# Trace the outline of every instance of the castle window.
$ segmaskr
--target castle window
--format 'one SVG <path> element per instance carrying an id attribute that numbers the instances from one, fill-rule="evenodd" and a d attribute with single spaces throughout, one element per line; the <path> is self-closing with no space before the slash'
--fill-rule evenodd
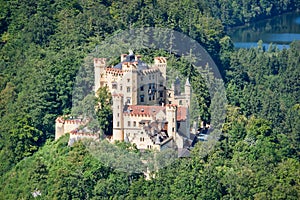
<path id="1" fill-rule="evenodd" d="M 152 75 L 152 79 L 154 79 L 154 75 Z"/>
<path id="2" fill-rule="evenodd" d="M 168 96 L 171 97 L 171 93 L 169 93 Z"/>
<path id="3" fill-rule="evenodd" d="M 128 127 L 132 126 L 131 125 L 131 122 L 129 120 L 128 122 Z"/>
<path id="4" fill-rule="evenodd" d="M 120 122 L 118 120 L 117 125 L 118 128 L 120 126 Z"/>
<path id="5" fill-rule="evenodd" d="M 163 82 L 160 82 L 159 86 L 160 84 L 160 87 L 163 87 Z"/>
<path id="6" fill-rule="evenodd" d="M 144 102 L 144 95 L 140 95 L 140 102 Z"/>
<path id="7" fill-rule="evenodd" d="M 172 126 L 172 132 L 176 131 L 175 130 L 174 126 L 173 128 Z"/>
<path id="8" fill-rule="evenodd" d="M 131 102 L 131 98 L 129 97 L 127 97 L 127 103 L 130 104 Z"/>
<path id="9" fill-rule="evenodd" d="M 144 137 L 141 137 L 140 140 L 142 142 L 144 142 Z"/>
<path id="10" fill-rule="evenodd" d="M 130 92 L 130 87 L 127 87 L 127 92 Z"/>
<path id="11" fill-rule="evenodd" d="M 183 105 L 182 102 L 182 100 L 179 100 L 179 105 Z"/>
<path id="12" fill-rule="evenodd" d="M 120 85 L 120 89 L 122 92 L 123 87 L 122 89 L 122 85 Z"/>
<path id="13" fill-rule="evenodd" d="M 151 95 L 149 95 L 149 101 L 151 101 L 152 97 L 151 99 Z"/>
<path id="14" fill-rule="evenodd" d="M 120 113 L 118 113 L 117 115 L 119 118 L 120 114 Z"/>
<path id="15" fill-rule="evenodd" d="M 128 84 L 130 81 L 130 79 L 127 79 Z"/>
<path id="16" fill-rule="evenodd" d="M 117 84 L 118 83 L 114 82 L 112 84 L 112 89 L 117 89 Z"/>
<path id="17" fill-rule="evenodd" d="M 136 121 L 133 122 L 133 127 L 136 127 Z"/>
<path id="18" fill-rule="evenodd" d="M 173 123 L 175 120 L 173 117 L 172 119 Z"/>
<path id="19" fill-rule="evenodd" d="M 144 91 L 144 86 L 141 86 L 140 89 L 142 91 Z"/>
<path id="20" fill-rule="evenodd" d="M 152 100 L 155 100 L 155 95 L 153 95 L 152 98 Z"/>
<path id="21" fill-rule="evenodd" d="M 141 75 L 141 81 L 143 81 L 143 77 Z"/>
<path id="22" fill-rule="evenodd" d="M 163 97 L 163 91 L 160 91 L 159 94 L 160 97 Z"/>

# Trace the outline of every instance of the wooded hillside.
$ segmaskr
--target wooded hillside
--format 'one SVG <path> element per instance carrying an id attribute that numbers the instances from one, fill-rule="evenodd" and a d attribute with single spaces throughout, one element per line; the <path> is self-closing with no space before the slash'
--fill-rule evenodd
<path id="1" fill-rule="evenodd" d="M 198 1 L 130 1 L 126 2 L 85 0 L 68 0 L 8 1 L 0 0 L 0 140 L 0 175 L 0 199 L 31 199 L 33 191 L 41 191 L 40 199 L 214 199 L 300 199 L 300 83 L 300 42 L 293 43 L 290 48 L 280 51 L 274 47 L 265 50 L 261 45 L 257 48 L 235 50 L 225 31 L 225 27 L 239 25 L 292 10 L 300 9 L 299 1 L 295 0 L 226 1 L 228 0 Z M 140 174 L 128 174 L 117 172 L 92 157 L 81 143 L 68 148 L 66 137 L 53 143 L 55 118 L 60 115 L 70 113 L 72 104 L 72 92 L 77 72 L 85 57 L 102 41 L 115 32 L 136 27 L 167 27 L 186 34 L 199 42 L 212 56 L 224 77 L 229 104 L 227 108 L 227 117 L 222 136 L 214 150 L 204 157 L 198 155 L 203 143 L 198 143 L 191 158 L 181 159 L 164 169 L 157 172 L 156 178 L 148 181 Z M 202 99 L 203 117 L 209 121 L 209 101 Z M 178 70 L 184 72 L 187 65 L 178 65 Z"/>

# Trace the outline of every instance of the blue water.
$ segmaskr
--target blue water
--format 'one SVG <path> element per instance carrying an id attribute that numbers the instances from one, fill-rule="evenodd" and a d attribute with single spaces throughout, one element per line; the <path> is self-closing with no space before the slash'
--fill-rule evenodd
<path id="1" fill-rule="evenodd" d="M 300 40 L 300 34 L 292 33 L 283 33 L 279 34 L 273 33 L 275 34 L 265 34 L 263 38 L 263 41 L 266 41 L 282 43 L 290 43 L 294 41 Z"/>
<path id="2" fill-rule="evenodd" d="M 276 45 L 278 49 L 289 48 L 289 44 L 294 41 L 300 41 L 300 12 L 296 12 L 292 13 L 289 13 L 274 17 L 273 18 L 257 22 L 243 27 L 239 27 L 228 31 L 227 33 L 231 36 L 233 42 L 236 48 L 247 48 L 256 47 L 259 40 L 263 40 L 263 48 L 269 48 L 269 44 Z"/>
<path id="3" fill-rule="evenodd" d="M 295 20 L 296 25 L 297 24 L 300 24 L 300 17 L 297 17 Z"/>
<path id="4" fill-rule="evenodd" d="M 234 45 L 237 48 L 248 48 L 257 47 L 258 45 L 258 43 L 252 42 L 235 42 Z M 279 50 L 283 50 L 284 48 L 287 49 L 289 48 L 289 45 L 275 44 L 264 43 L 262 44 L 263 48 L 267 50 L 272 45 L 273 47 L 277 47 Z"/>

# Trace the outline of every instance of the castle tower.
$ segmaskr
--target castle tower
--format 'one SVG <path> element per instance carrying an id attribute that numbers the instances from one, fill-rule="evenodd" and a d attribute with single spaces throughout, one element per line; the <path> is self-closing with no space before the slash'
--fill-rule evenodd
<path id="1" fill-rule="evenodd" d="M 165 57 L 155 57 L 154 60 L 154 65 L 157 66 L 162 74 L 162 76 L 163 80 L 166 81 L 166 71 L 167 65 L 167 61 Z M 162 84 L 165 85 L 166 85 L 166 82 L 165 82 Z"/>
<path id="2" fill-rule="evenodd" d="M 104 85 L 105 79 L 105 70 L 106 62 L 106 58 L 94 58 L 94 70 L 95 76 L 94 74 L 95 79 L 94 88 L 95 93 L 96 93 L 98 89 Z"/>
<path id="3" fill-rule="evenodd" d="M 188 77 L 185 84 L 185 101 L 186 101 L 185 103 L 188 108 L 190 108 L 191 98 L 191 87 Z"/>
<path id="4" fill-rule="evenodd" d="M 174 140 L 176 138 L 177 124 L 177 109 L 176 105 L 174 105 L 170 104 L 166 106 L 166 120 L 168 123 L 168 127 L 167 129 L 169 137 L 172 136 L 173 136 Z"/>
<path id="5" fill-rule="evenodd" d="M 112 95 L 113 105 L 113 141 L 119 140 L 120 141 L 124 141 L 124 131 L 123 108 L 124 110 L 123 101 L 123 95 L 121 94 L 114 94 Z"/>
<path id="6" fill-rule="evenodd" d="M 137 93 L 137 66 L 137 62 L 134 61 L 134 55 L 130 55 L 128 56 L 132 56 L 133 61 L 131 62 L 126 62 L 122 63 L 122 68 L 125 73 L 124 74 L 122 78 L 123 91 L 124 97 L 124 104 L 129 105 L 136 105 L 137 103 L 138 94 Z"/>

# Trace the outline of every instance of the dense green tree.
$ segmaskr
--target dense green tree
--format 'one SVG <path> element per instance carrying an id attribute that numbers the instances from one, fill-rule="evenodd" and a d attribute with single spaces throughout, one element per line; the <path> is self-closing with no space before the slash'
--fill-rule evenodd
<path id="1" fill-rule="evenodd" d="M 112 97 L 107 87 L 102 87 L 98 89 L 97 94 L 96 104 L 97 103 L 96 115 L 99 122 L 100 128 L 103 132 L 104 134 L 108 135 L 112 135 L 112 133 L 113 115 L 111 106 L 112 104 Z"/>
<path id="2" fill-rule="evenodd" d="M 0 140 L 0 189 L 0 199 L 32 199 L 35 193 L 39 199 L 158 199 L 299 199 L 300 193 L 299 172 L 300 132 L 299 111 L 299 55 L 299 43 L 295 42 L 287 49 L 280 51 L 275 48 L 263 49 L 261 40 L 259 48 L 233 50 L 230 38 L 226 36 L 224 30 L 230 26 L 241 25 L 256 20 L 294 10 L 299 9 L 299 1 L 289 0 L 231 1 L 225 0 L 171 1 L 162 0 L 152 1 L 97 1 L 93 0 L 79 1 L 72 0 L 62 1 L 23 1 L 0 1 Z M 145 27 L 168 27 L 188 35 L 196 40 L 210 53 L 220 69 L 226 81 L 226 90 L 229 103 L 226 122 L 223 127 L 223 133 L 212 149 L 212 143 L 197 143 L 190 158 L 180 159 L 152 174 L 153 178 L 147 180 L 139 174 L 130 174 L 117 172 L 110 166 L 106 166 L 86 149 L 85 142 L 79 142 L 70 147 L 66 136 L 55 142 L 45 140 L 53 138 L 54 128 L 54 119 L 59 115 L 70 113 L 72 106 L 82 103 L 88 106 L 86 110 L 78 113 L 86 116 L 94 115 L 94 95 L 89 95 L 92 89 L 93 64 L 91 57 L 83 59 L 98 44 L 114 32 L 132 28 Z M 154 54 L 167 56 L 172 66 L 171 73 L 177 70 L 178 74 L 173 73 L 174 78 L 178 75 L 184 79 L 189 76 L 198 105 L 195 115 L 206 121 L 210 120 L 211 105 L 217 105 L 220 97 L 211 102 L 204 79 L 210 76 L 201 78 L 193 65 L 185 59 L 171 55 L 177 52 L 147 51 L 141 54 L 148 54 L 151 60 Z M 111 134 L 111 117 L 110 98 L 104 90 L 98 94 L 98 107 L 97 116 L 100 122 L 93 120 L 92 128 L 99 124 L 106 134 Z M 171 36 L 167 42 L 175 45 Z M 119 148 L 129 148 L 123 142 Z M 127 159 L 125 164 L 129 165 L 131 160 Z M 144 37 L 143 41 L 154 39 Z M 81 65 L 83 70 L 78 70 Z"/>

